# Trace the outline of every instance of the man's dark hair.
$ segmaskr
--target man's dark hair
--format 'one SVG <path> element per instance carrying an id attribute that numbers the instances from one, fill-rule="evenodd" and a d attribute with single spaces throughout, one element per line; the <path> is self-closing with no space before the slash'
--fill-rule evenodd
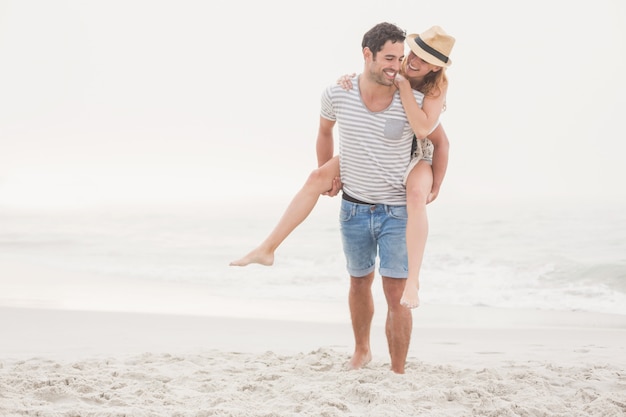
<path id="1" fill-rule="evenodd" d="M 362 42 L 362 48 L 368 47 L 372 53 L 375 59 L 377 53 L 381 50 L 387 41 L 392 41 L 392 43 L 400 42 L 404 42 L 407 33 L 394 24 L 384 22 L 378 24 L 365 33 Z"/>

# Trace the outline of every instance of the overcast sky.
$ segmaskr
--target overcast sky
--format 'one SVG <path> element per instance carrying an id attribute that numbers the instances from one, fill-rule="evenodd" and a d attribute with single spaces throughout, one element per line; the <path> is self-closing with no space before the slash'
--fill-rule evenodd
<path id="1" fill-rule="evenodd" d="M 413 34 L 438 24 L 458 39 L 452 54 L 448 107 L 442 119 L 451 142 L 450 164 L 440 199 L 451 202 L 474 200 L 514 199 L 537 200 L 573 198 L 589 201 L 625 200 L 625 169 L 626 59 L 626 3 L 620 0 L 503 2 L 495 0 L 456 0 L 423 2 L 354 0 L 305 2 L 244 0 L 235 2 L 132 0 L 96 1 L 0 0 L 0 207 L 66 207 L 123 202 L 138 203 L 202 201 L 219 201 L 242 195 L 273 197 L 293 194 L 316 163 L 315 146 L 321 91 L 343 73 L 362 71 L 361 37 L 372 25 L 385 20 L 397 24 Z"/>

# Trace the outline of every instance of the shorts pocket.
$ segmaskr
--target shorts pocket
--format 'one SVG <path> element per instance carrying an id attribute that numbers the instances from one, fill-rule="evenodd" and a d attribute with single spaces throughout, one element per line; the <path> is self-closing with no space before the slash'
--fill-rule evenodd
<path id="1" fill-rule="evenodd" d="M 393 218 L 402 220 L 406 220 L 408 216 L 406 206 L 388 206 L 388 215 Z"/>
<path id="2" fill-rule="evenodd" d="M 342 204 L 339 215 L 339 221 L 342 222 L 347 222 L 351 220 L 354 216 L 354 212 L 352 204 L 341 202 L 345 204 Z"/>

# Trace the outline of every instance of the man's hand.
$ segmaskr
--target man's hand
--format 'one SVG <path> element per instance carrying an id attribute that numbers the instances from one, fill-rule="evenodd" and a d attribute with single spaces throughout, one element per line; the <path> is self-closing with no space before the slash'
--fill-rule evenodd
<path id="1" fill-rule="evenodd" d="M 436 189 L 433 187 L 427 198 L 426 204 L 428 204 L 434 201 L 438 196 L 439 192 L 439 188 L 436 188 Z"/>
<path id="2" fill-rule="evenodd" d="M 337 195 L 342 188 L 342 183 L 340 177 L 335 177 L 333 180 L 332 187 L 331 189 L 321 195 L 323 195 L 333 197 Z"/>

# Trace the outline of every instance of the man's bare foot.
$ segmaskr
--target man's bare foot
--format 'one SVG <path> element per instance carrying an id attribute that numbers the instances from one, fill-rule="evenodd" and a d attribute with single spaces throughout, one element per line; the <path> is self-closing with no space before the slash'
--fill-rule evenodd
<path id="1" fill-rule="evenodd" d="M 364 354 L 355 353 L 351 359 L 345 366 L 350 370 L 357 370 L 362 368 L 368 364 L 372 360 L 371 352 L 368 352 Z"/>
<path id="2" fill-rule="evenodd" d="M 395 369 L 392 367 L 390 368 L 394 373 L 399 374 L 405 374 L 405 371 L 403 366 L 401 369 Z"/>
<path id="3" fill-rule="evenodd" d="M 229 266 L 246 266 L 253 263 L 260 264 L 265 266 L 269 266 L 273 265 L 274 261 L 274 252 L 265 252 L 258 248 L 252 251 L 242 258 L 234 261 L 230 262 Z"/>
<path id="4" fill-rule="evenodd" d="M 400 301 L 401 305 L 407 308 L 412 309 L 419 307 L 420 303 L 418 291 L 419 291 L 419 288 L 415 287 L 410 288 L 407 286 L 404 291 Z"/>

